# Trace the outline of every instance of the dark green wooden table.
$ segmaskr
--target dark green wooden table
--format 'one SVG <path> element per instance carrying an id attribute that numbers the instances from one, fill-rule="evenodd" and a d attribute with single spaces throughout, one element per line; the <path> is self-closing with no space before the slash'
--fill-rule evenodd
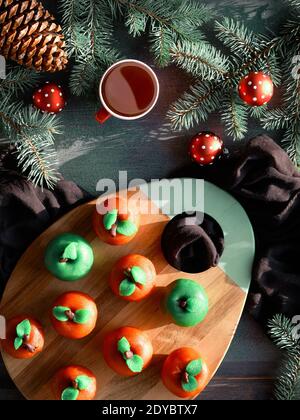
<path id="1" fill-rule="evenodd" d="M 159 102 L 153 113 L 146 118 L 136 122 L 126 122 L 111 119 L 102 128 L 94 121 L 95 103 L 90 99 L 69 98 L 68 106 L 61 115 L 65 128 L 65 134 L 57 139 L 57 144 L 62 174 L 67 178 L 75 181 L 92 194 L 97 195 L 96 184 L 99 179 L 110 178 L 117 181 L 119 170 L 127 170 L 129 179 L 140 178 L 147 180 L 165 177 L 188 162 L 186 150 L 191 135 L 202 129 L 209 128 L 222 136 L 229 147 L 239 147 L 239 144 L 232 145 L 231 140 L 224 136 L 219 114 L 213 115 L 208 122 L 189 132 L 175 133 L 171 131 L 165 118 L 166 112 L 171 102 L 189 86 L 189 79 L 179 69 L 171 68 L 156 71 L 161 83 L 162 92 Z M 271 399 L 273 380 L 280 355 L 258 325 L 245 313 L 240 324 L 234 340 L 228 353 L 217 374 L 200 399 Z M 221 15 L 240 17 L 254 30 L 265 31 L 269 29 L 276 30 L 286 14 L 285 6 L 279 0 L 227 0 L 211 1 L 207 0 L 201 2 L 216 5 Z M 129 38 L 120 26 L 117 30 L 117 41 L 126 56 L 144 60 L 151 64 L 146 38 L 136 39 Z M 0 362 L 0 399 L 15 399 L 21 398 Z M 248 133 L 249 138 L 261 133 L 261 128 L 253 122 Z M 49 8 L 53 10 L 53 4 L 48 0 Z"/>

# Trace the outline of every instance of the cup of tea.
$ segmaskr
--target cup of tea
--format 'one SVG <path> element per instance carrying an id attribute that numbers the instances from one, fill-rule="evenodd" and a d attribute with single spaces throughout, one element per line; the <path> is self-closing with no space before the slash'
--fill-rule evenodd
<path id="1" fill-rule="evenodd" d="M 103 123 L 112 116 L 124 120 L 135 120 L 144 117 L 153 109 L 157 102 L 159 95 L 159 83 L 156 75 L 152 69 L 144 63 L 137 60 L 129 59 L 120 61 L 111 66 L 105 73 L 100 81 L 99 90 L 100 97 L 103 107 L 96 113 L 96 119 L 99 123 Z"/>

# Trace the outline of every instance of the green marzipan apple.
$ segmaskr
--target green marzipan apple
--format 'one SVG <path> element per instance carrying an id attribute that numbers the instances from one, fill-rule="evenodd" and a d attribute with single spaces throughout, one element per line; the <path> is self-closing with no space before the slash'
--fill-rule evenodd
<path id="1" fill-rule="evenodd" d="M 90 245 L 85 239 L 78 235 L 70 233 L 64 233 L 53 239 L 48 245 L 45 254 L 45 266 L 54 276 L 63 281 L 75 281 L 87 275 L 91 269 L 94 261 L 94 257 L 92 248 Z"/>
<path id="2" fill-rule="evenodd" d="M 188 279 L 178 279 L 169 286 L 169 292 L 166 296 L 165 301 L 165 308 L 172 317 L 175 324 L 186 327 L 194 326 L 203 321 L 208 313 L 209 307 L 208 298 L 204 288 L 195 281 Z"/>

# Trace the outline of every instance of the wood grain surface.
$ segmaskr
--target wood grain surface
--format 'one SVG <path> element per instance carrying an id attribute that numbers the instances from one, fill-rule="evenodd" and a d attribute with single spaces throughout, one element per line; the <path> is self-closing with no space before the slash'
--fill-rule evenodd
<path id="1" fill-rule="evenodd" d="M 2 354 L 7 369 L 14 382 L 25 397 L 29 399 L 52 399 L 49 382 L 57 369 L 65 365 L 74 363 L 83 365 L 89 368 L 96 374 L 99 385 L 97 399 L 170 399 L 175 398 L 164 387 L 160 380 L 160 371 L 165 355 L 175 349 L 184 345 L 189 345 L 199 349 L 209 366 L 211 378 L 220 364 L 233 337 L 244 306 L 246 294 L 218 267 L 201 274 L 193 275 L 179 272 L 166 264 L 160 249 L 160 236 L 169 218 L 162 214 L 142 216 L 141 228 L 135 239 L 127 245 L 120 247 L 112 247 L 101 242 L 92 231 L 90 222 L 95 202 L 91 202 L 76 209 L 61 219 L 36 240 L 23 256 L 13 274 L 5 291 L 0 310 L 8 318 L 21 313 L 30 314 L 39 319 L 45 328 L 46 338 L 46 346 L 41 355 L 28 361 L 16 360 L 5 354 Z M 141 374 L 133 378 L 121 378 L 108 368 L 101 355 L 101 346 L 106 332 L 124 325 L 134 326 L 145 330 L 153 342 L 155 356 L 151 366 Z M 91 243 L 95 254 L 95 263 L 91 272 L 85 279 L 72 284 L 62 282 L 54 278 L 45 270 L 43 262 L 44 251 L 49 241 L 58 234 L 70 231 L 80 234 Z M 99 311 L 97 327 L 91 335 L 81 341 L 71 341 L 58 336 L 51 326 L 48 317 L 50 305 L 58 295 L 69 290 L 79 290 L 90 294 L 96 301 Z M 107 280 L 113 264 L 122 256 L 132 252 L 140 253 L 151 259 L 155 265 L 158 273 L 156 290 L 151 297 L 139 303 L 127 303 L 115 297 L 109 289 Z M 171 323 L 161 309 L 161 298 L 167 285 L 179 277 L 189 277 L 199 282 L 206 288 L 210 303 L 210 311 L 205 321 L 199 326 L 188 328 L 181 328 Z"/>

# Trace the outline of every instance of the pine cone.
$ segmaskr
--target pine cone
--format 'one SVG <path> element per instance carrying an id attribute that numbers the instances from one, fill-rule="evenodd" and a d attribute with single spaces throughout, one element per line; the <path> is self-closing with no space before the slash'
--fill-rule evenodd
<path id="1" fill-rule="evenodd" d="M 68 62 L 67 56 L 65 50 L 65 43 L 61 28 L 55 21 L 55 19 L 43 6 L 38 0 L 0 0 L 0 53 L 7 59 L 11 59 L 24 66 L 39 71 L 53 72 L 63 70 Z"/>

